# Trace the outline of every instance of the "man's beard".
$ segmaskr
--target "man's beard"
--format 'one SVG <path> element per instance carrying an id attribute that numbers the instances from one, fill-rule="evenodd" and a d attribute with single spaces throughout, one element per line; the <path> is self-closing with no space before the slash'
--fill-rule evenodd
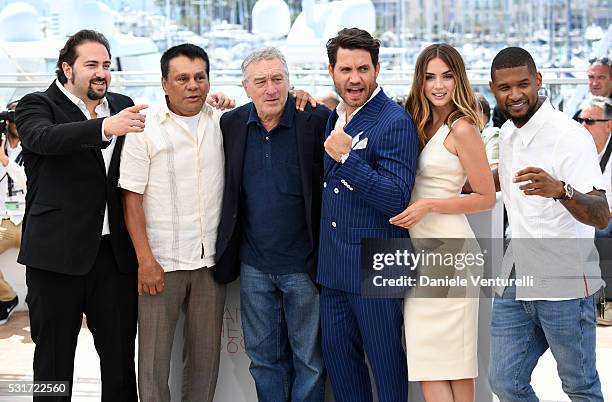
<path id="1" fill-rule="evenodd" d="M 520 117 L 513 117 L 510 113 L 506 113 L 507 115 L 510 119 L 515 125 L 515 126 L 520 127 L 527 123 L 531 117 L 535 114 L 539 100 L 539 98 L 536 98 L 536 102 L 528 108 L 528 109 L 525 115 Z"/>
<path id="2" fill-rule="evenodd" d="M 99 94 L 94 91 L 91 85 L 91 81 L 90 81 L 87 92 L 87 97 L 91 100 L 99 100 L 105 97 L 107 91 L 108 85 L 105 79 L 106 88 L 102 94 Z M 74 86 L 76 79 L 76 74 L 73 74 L 73 75 L 70 81 Z"/>
<path id="3" fill-rule="evenodd" d="M 101 94 L 96 93 L 91 86 L 91 83 L 88 88 L 87 95 L 87 97 L 91 100 L 99 100 L 105 97 L 107 91 L 106 90 Z"/>
<path id="4" fill-rule="evenodd" d="M 366 97 L 362 99 L 354 101 L 349 99 L 348 95 L 347 95 L 346 99 L 342 96 L 342 92 L 340 88 L 334 83 L 334 88 L 336 92 L 340 97 L 345 104 L 352 108 L 358 108 L 364 106 L 367 102 L 374 91 L 376 87 L 373 88 L 371 92 L 366 94 Z M 366 92 L 367 92 L 368 88 L 365 88 L 364 94 Z"/>

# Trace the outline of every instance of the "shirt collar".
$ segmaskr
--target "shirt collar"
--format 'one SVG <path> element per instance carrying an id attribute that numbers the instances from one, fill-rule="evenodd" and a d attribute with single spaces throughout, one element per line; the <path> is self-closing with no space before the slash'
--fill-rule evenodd
<path id="1" fill-rule="evenodd" d="M 73 103 L 78 107 L 87 109 L 85 102 L 80 98 L 68 91 L 59 81 L 60 80 L 55 80 L 55 82 L 60 91 Z M 108 107 L 108 101 L 106 96 L 101 99 L 99 104 L 95 107 L 102 105 L 104 107 Z"/>
<path id="2" fill-rule="evenodd" d="M 381 87 L 382 86 L 378 85 L 377 86 L 367 101 L 360 107 L 355 110 L 348 118 L 346 123 L 348 123 L 357 113 L 381 91 Z M 337 107 L 336 108 L 336 112 L 340 118 L 346 118 L 346 103 L 341 98 L 341 100 Z"/>
<path id="3" fill-rule="evenodd" d="M 164 101 L 160 103 L 159 114 L 158 112 L 157 118 L 159 123 L 163 123 L 167 119 L 171 119 L 171 112 L 167 104 L 167 96 L 164 96 Z M 214 108 L 207 103 L 205 101 L 200 112 L 206 116 L 211 117 L 214 112 Z"/>
<path id="4" fill-rule="evenodd" d="M 291 94 L 288 94 L 286 103 L 283 112 L 281 119 L 278 124 L 283 126 L 289 128 L 293 127 L 293 123 L 295 115 L 295 102 Z M 252 123 L 261 124 L 254 102 L 251 105 L 248 121 L 247 119 L 247 125 Z"/>
<path id="5" fill-rule="evenodd" d="M 523 126 L 519 128 L 515 127 L 514 131 L 518 134 L 523 144 L 523 146 L 527 146 L 533 139 L 542 126 L 545 124 L 549 117 L 548 114 L 554 110 L 548 98 L 545 97 L 541 106 L 527 122 Z"/>

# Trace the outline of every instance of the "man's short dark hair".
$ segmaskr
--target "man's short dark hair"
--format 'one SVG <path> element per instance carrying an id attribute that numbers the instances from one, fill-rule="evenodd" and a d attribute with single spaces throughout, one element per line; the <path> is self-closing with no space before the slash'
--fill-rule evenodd
<path id="1" fill-rule="evenodd" d="M 169 66 L 171 60 L 180 56 L 185 56 L 191 60 L 200 59 L 205 62 L 206 74 L 209 76 L 210 67 L 209 62 L 209 58 L 206 52 L 199 46 L 192 44 L 182 44 L 170 48 L 165 51 L 160 60 L 162 77 L 166 79 L 168 78 Z"/>
<path id="2" fill-rule="evenodd" d="M 593 66 L 595 64 L 600 64 L 608 66 L 609 70 L 609 75 L 612 76 L 612 59 L 606 56 L 602 57 L 595 57 L 588 60 L 589 62 L 589 67 Z"/>
<path id="3" fill-rule="evenodd" d="M 67 78 L 63 72 L 62 65 L 65 61 L 68 65 L 73 66 L 75 61 L 78 56 L 76 49 L 80 44 L 87 42 L 96 42 L 102 44 L 106 49 L 110 57 L 111 55 L 109 42 L 103 34 L 93 30 L 88 30 L 84 29 L 79 31 L 68 38 L 64 46 L 60 51 L 56 67 L 56 75 L 58 80 L 62 85 L 67 82 Z"/>
<path id="4" fill-rule="evenodd" d="M 345 28 L 338 32 L 337 36 L 329 39 L 326 45 L 329 62 L 332 68 L 336 66 L 337 54 L 339 48 L 348 49 L 362 49 L 369 52 L 374 66 L 378 65 L 378 57 L 380 45 L 380 41 L 372 37 L 367 31 L 357 28 Z"/>
<path id="5" fill-rule="evenodd" d="M 537 71 L 535 63 L 529 52 L 519 47 L 509 47 L 500 51 L 493 60 L 490 73 L 492 81 L 494 78 L 494 72 L 501 69 L 513 68 L 525 66 L 528 68 L 529 73 L 535 76 Z"/>

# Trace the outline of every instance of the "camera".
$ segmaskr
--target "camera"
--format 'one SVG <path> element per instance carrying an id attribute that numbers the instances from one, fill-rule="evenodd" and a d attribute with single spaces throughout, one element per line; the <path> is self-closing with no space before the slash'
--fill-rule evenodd
<path id="1" fill-rule="evenodd" d="M 2 110 L 4 111 L 0 111 L 0 121 L 5 121 L 14 122 L 15 120 L 15 111 L 13 110 Z"/>
<path id="2" fill-rule="evenodd" d="M 1 111 L 0 112 L 0 134 L 1 134 L 3 138 L 6 134 L 8 130 L 8 123 L 10 122 L 14 122 L 15 120 L 15 111 L 13 110 L 3 110 Z"/>

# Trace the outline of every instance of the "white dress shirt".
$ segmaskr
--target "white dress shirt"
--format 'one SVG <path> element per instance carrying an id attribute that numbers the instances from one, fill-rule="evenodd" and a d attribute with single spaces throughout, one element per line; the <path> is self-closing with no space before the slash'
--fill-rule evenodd
<path id="1" fill-rule="evenodd" d="M 121 159 L 119 187 L 143 195 L 143 207 L 145 215 L 147 238 L 153 254 L 165 272 L 180 270 L 193 270 L 214 265 L 215 246 L 222 205 L 224 178 L 224 160 L 222 136 L 219 123 L 221 113 L 205 103 L 200 113 L 196 136 L 188 127 L 183 118 L 175 118 L 166 105 L 147 108 L 147 124 L 143 133 L 127 135 Z"/>
<path id="2" fill-rule="evenodd" d="M 56 84 L 62 93 L 67 96 L 69 100 L 75 104 L 88 120 L 92 118 L 83 100 L 71 93 L 56 79 Z M 105 148 L 101 149 L 105 167 L 106 174 L 108 174 L 108 169 L 115 145 L 115 137 L 113 136 L 110 141 L 110 144 Z M 110 115 L 110 109 L 108 101 L 106 97 L 103 97 L 100 102 L 99 105 L 95 107 L 96 118 L 109 117 Z M 110 230 L 108 216 L 108 204 L 105 204 L 105 211 L 103 225 L 101 234 L 104 235 L 110 234 Z M 104 121 L 103 123 L 101 133 L 103 141 L 109 141 L 104 134 Z"/>
<path id="3" fill-rule="evenodd" d="M 500 137 L 499 180 L 512 234 L 512 242 L 504 258 L 502 275 L 507 277 L 514 264 L 517 278 L 527 275 L 534 275 L 535 287 L 530 289 L 517 288 L 517 299 L 554 300 L 585 297 L 594 293 L 603 285 L 600 275 L 596 252 L 593 242 L 595 228 L 577 221 L 561 203 L 550 198 L 524 194 L 519 188 L 524 183 L 516 183 L 512 181 L 518 171 L 527 167 L 541 168 L 557 179 L 569 184 L 581 193 L 587 193 L 595 189 L 605 189 L 594 142 L 588 131 L 569 117 L 553 108 L 547 98 L 526 124 L 518 129 L 510 119 L 501 128 Z"/>

